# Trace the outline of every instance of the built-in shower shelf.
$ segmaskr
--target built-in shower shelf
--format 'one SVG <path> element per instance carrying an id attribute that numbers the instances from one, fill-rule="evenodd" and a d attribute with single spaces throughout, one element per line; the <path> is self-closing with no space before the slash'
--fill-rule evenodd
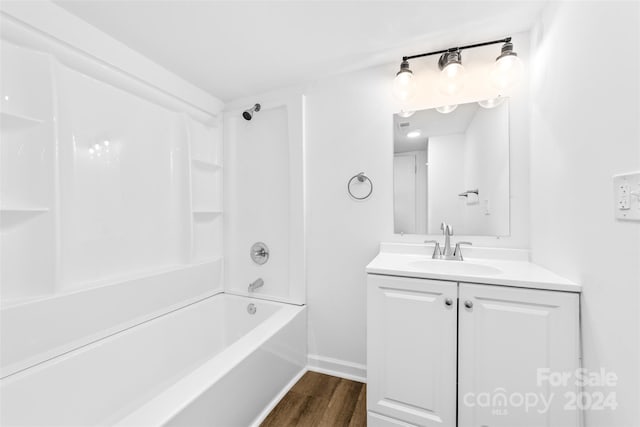
<path id="1" fill-rule="evenodd" d="M 10 207 L 5 206 L 1 208 L 0 207 L 0 212 L 4 213 L 7 212 L 17 212 L 15 213 L 24 212 L 26 213 L 31 212 L 47 212 L 51 209 L 44 207 Z"/>
<path id="2" fill-rule="evenodd" d="M 197 158 L 192 158 L 192 163 L 193 161 L 194 166 L 204 169 L 206 169 L 214 171 L 222 168 L 222 165 L 219 164 L 214 162 Z"/>
<path id="3" fill-rule="evenodd" d="M 10 206 L 12 205 L 6 206 L 7 205 L 0 207 L 0 212 L 49 212 L 49 208 L 40 206 Z"/>
<path id="4" fill-rule="evenodd" d="M 36 126 L 43 123 L 43 120 L 31 117 L 13 113 L 2 111 L 0 114 L 0 128 L 3 130 L 18 130 L 31 127 Z"/>
<path id="5" fill-rule="evenodd" d="M 31 207 L 4 207 L 0 209 L 0 229 L 4 231 L 29 220 L 41 214 L 49 211 L 49 208 Z"/>
<path id="6" fill-rule="evenodd" d="M 194 210 L 191 212 L 195 215 L 199 215 L 214 216 L 222 214 L 222 211 L 218 210 L 200 209 L 196 209 L 198 210 Z"/>

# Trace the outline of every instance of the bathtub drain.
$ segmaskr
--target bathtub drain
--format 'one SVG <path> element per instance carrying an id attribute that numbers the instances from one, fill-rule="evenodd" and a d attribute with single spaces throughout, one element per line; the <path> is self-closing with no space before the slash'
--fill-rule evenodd
<path id="1" fill-rule="evenodd" d="M 257 308 L 256 308 L 255 304 L 251 303 L 247 306 L 247 312 L 252 315 L 256 313 Z"/>

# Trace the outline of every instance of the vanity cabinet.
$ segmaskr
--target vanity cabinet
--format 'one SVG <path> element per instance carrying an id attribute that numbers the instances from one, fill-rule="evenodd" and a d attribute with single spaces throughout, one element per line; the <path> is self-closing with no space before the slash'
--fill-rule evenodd
<path id="1" fill-rule="evenodd" d="M 368 314 L 367 345 L 368 375 L 367 396 L 368 410 L 389 417 L 417 425 L 440 426 L 454 426 L 456 417 L 456 361 L 457 287 L 455 283 L 431 280 L 369 275 L 368 292 Z M 379 419 L 368 424 L 386 425 Z"/>
<path id="2" fill-rule="evenodd" d="M 580 366 L 579 339 L 579 297 L 576 293 L 398 277 L 368 274 L 368 394 L 367 401 L 369 424 L 375 426 L 411 425 L 423 426 L 504 427 L 580 426 L 580 413 L 564 407 L 571 400 L 565 393 L 579 393 L 573 375 Z M 568 376 L 565 384 L 549 384 L 550 373 Z"/>

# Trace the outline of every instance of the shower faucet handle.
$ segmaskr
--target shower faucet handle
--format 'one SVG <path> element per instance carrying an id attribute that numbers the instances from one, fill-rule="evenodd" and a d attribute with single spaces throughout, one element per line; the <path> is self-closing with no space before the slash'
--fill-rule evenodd
<path id="1" fill-rule="evenodd" d="M 261 242 L 257 242 L 250 248 L 250 257 L 256 264 L 261 265 L 267 262 L 269 258 L 270 252 L 269 254 L 269 249 L 265 243 Z"/>

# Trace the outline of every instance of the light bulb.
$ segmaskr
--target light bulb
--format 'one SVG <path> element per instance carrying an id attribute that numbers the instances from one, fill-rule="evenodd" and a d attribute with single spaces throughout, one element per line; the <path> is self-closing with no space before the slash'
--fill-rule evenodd
<path id="1" fill-rule="evenodd" d="M 461 55 L 459 51 L 446 52 L 441 56 L 438 62 L 439 67 L 441 70 L 439 87 L 442 92 L 448 95 L 455 95 L 459 93 L 464 86 L 465 80 L 465 69 L 461 62 Z"/>
<path id="2" fill-rule="evenodd" d="M 486 109 L 489 109 L 494 108 L 502 104 L 506 98 L 504 97 L 498 96 L 498 97 L 490 99 L 478 101 L 478 104 L 482 107 Z"/>
<path id="3" fill-rule="evenodd" d="M 406 136 L 409 138 L 416 138 L 420 136 L 421 134 L 421 130 L 417 129 L 418 130 L 415 130 L 408 132 Z"/>
<path id="4" fill-rule="evenodd" d="M 457 109 L 458 105 L 456 104 L 454 105 L 448 105 L 437 107 L 436 108 L 437 111 L 443 114 L 447 114 L 452 112 Z"/>
<path id="5" fill-rule="evenodd" d="M 408 61 L 402 61 L 400 71 L 396 75 L 394 81 L 394 85 L 393 89 L 394 95 L 398 100 L 402 101 L 406 101 L 412 98 L 415 94 L 415 89 L 416 85 L 413 73 L 409 68 L 409 64 Z"/>
<path id="6" fill-rule="evenodd" d="M 517 54 L 513 51 L 513 46 L 510 42 L 506 42 L 502 48 L 502 53 L 497 59 L 490 74 L 490 77 L 493 85 L 497 88 L 502 90 L 510 88 L 516 85 L 520 80 L 522 75 L 523 67 L 522 61 L 518 58 Z"/>

